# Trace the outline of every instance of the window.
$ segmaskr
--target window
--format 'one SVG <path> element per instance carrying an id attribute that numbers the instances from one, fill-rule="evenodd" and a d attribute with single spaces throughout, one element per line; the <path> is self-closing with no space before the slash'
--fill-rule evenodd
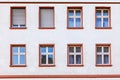
<path id="1" fill-rule="evenodd" d="M 26 8 L 24 7 L 11 7 L 11 28 L 14 29 L 25 29 L 26 27 Z"/>
<path id="2" fill-rule="evenodd" d="M 103 66 L 107 65 L 105 66 L 110 65 L 111 65 L 111 49 L 110 44 L 97 44 L 96 47 L 96 65 L 100 66 L 101 65 L 105 65 Z"/>
<path id="3" fill-rule="evenodd" d="M 11 45 L 11 66 L 13 66 L 18 67 L 16 66 L 20 67 L 18 66 L 23 67 L 21 66 L 25 67 L 26 65 L 26 49 L 25 45 Z"/>
<path id="4" fill-rule="evenodd" d="M 101 8 L 97 7 L 96 10 L 96 28 L 99 29 L 107 29 L 111 28 L 110 25 L 111 27 L 110 22 L 110 8 L 109 7 Z"/>
<path id="5" fill-rule="evenodd" d="M 43 29 L 54 29 L 54 7 L 40 7 L 40 12 L 39 10 L 40 17 L 40 21 L 39 24 L 40 22 L 39 26 L 41 26 L 38 28 Z"/>
<path id="6" fill-rule="evenodd" d="M 76 45 L 72 44 L 69 44 L 68 47 L 68 66 L 82 66 L 83 64 L 83 55 L 82 44 L 74 44 Z"/>
<path id="7" fill-rule="evenodd" d="M 74 7 L 76 8 L 72 7 L 68 7 L 68 15 L 67 13 L 68 17 L 68 20 L 67 18 L 68 22 L 67 28 L 70 29 L 79 29 L 83 28 L 82 21 L 82 7 Z"/>
<path id="8" fill-rule="evenodd" d="M 55 66 L 54 62 L 55 63 L 54 57 L 56 56 L 54 56 L 55 50 L 54 49 L 54 45 L 50 45 L 52 44 L 48 45 L 44 44 L 46 45 L 40 45 L 39 52 L 40 50 L 40 60 L 38 61 L 40 61 L 39 65 L 42 66 Z"/>

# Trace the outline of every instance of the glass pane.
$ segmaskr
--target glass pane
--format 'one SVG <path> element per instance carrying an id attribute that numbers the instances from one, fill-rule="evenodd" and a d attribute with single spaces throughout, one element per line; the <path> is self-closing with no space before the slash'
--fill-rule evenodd
<path id="1" fill-rule="evenodd" d="M 95 63 L 99 64 L 102 64 L 102 55 L 97 55 L 97 62 Z"/>
<path id="2" fill-rule="evenodd" d="M 48 52 L 50 53 L 51 52 L 52 54 L 53 50 L 53 47 L 48 47 Z"/>
<path id="3" fill-rule="evenodd" d="M 13 65 L 19 64 L 18 63 L 18 56 L 17 55 L 13 55 L 12 60 Z"/>
<path id="4" fill-rule="evenodd" d="M 103 27 L 108 27 L 108 18 L 103 18 Z"/>
<path id="5" fill-rule="evenodd" d="M 109 47 L 104 47 L 104 52 L 109 52 Z"/>
<path id="6" fill-rule="evenodd" d="M 96 16 L 101 16 L 101 10 L 97 10 L 96 12 Z"/>
<path id="7" fill-rule="evenodd" d="M 69 10 L 69 16 L 73 16 L 74 15 L 74 11 L 73 10 Z"/>
<path id="8" fill-rule="evenodd" d="M 76 16 L 81 16 L 80 10 L 76 10 Z"/>
<path id="9" fill-rule="evenodd" d="M 109 64 L 109 56 L 108 55 L 104 55 L 104 64 Z"/>
<path id="10" fill-rule="evenodd" d="M 41 64 L 46 64 L 46 55 L 42 55 L 41 58 Z"/>
<path id="11" fill-rule="evenodd" d="M 80 26 L 81 20 L 80 18 L 76 18 L 76 27 L 80 27 L 81 25 Z"/>
<path id="12" fill-rule="evenodd" d="M 96 27 L 101 27 L 102 26 L 101 23 L 101 18 L 96 18 Z"/>
<path id="13" fill-rule="evenodd" d="M 20 47 L 20 53 L 25 53 L 25 47 Z"/>
<path id="14" fill-rule="evenodd" d="M 108 16 L 108 10 L 104 10 L 103 12 L 103 16 Z"/>
<path id="15" fill-rule="evenodd" d="M 12 47 L 12 53 L 18 53 L 18 47 Z"/>
<path id="16" fill-rule="evenodd" d="M 69 53 L 73 53 L 74 51 L 74 47 L 69 47 Z"/>
<path id="17" fill-rule="evenodd" d="M 76 64 L 81 64 L 81 55 L 76 55 Z"/>
<path id="18" fill-rule="evenodd" d="M 97 47 L 97 52 L 99 52 L 97 53 L 102 52 L 102 47 Z"/>
<path id="19" fill-rule="evenodd" d="M 41 47 L 41 53 L 46 53 L 46 47 Z"/>
<path id="20" fill-rule="evenodd" d="M 25 64 L 25 55 L 20 55 L 20 64 Z"/>
<path id="21" fill-rule="evenodd" d="M 69 18 L 68 21 L 68 27 L 73 27 L 74 25 L 74 19 L 73 18 Z"/>
<path id="22" fill-rule="evenodd" d="M 74 55 L 69 55 L 69 64 L 74 64 Z"/>
<path id="23" fill-rule="evenodd" d="M 76 52 L 81 52 L 81 47 L 76 47 Z"/>
<path id="24" fill-rule="evenodd" d="M 48 55 L 48 64 L 53 64 L 53 55 Z"/>

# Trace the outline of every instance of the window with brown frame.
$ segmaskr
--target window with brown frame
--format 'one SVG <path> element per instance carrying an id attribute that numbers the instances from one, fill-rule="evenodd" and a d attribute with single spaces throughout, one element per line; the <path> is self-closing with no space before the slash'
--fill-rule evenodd
<path id="1" fill-rule="evenodd" d="M 110 14 L 111 16 L 110 11 L 110 7 L 96 7 L 96 29 L 107 29 L 111 28 L 110 22 L 111 24 L 110 18 Z"/>
<path id="2" fill-rule="evenodd" d="M 83 16 L 82 11 L 82 7 L 68 7 L 68 12 L 67 16 L 68 14 L 67 25 L 68 23 L 67 28 L 70 29 L 79 29 L 83 28 L 83 23 L 82 25 L 83 20 L 82 16 L 83 18 L 82 14 Z"/>
<path id="3" fill-rule="evenodd" d="M 55 28 L 54 25 L 54 7 L 40 7 L 39 10 L 39 28 L 42 29 L 54 29 Z"/>
<path id="4" fill-rule="evenodd" d="M 11 7 L 11 29 L 25 29 L 26 27 L 26 8 L 24 7 Z"/>
<path id="5" fill-rule="evenodd" d="M 82 66 L 83 64 L 83 49 L 82 44 L 68 44 L 68 54 L 67 52 L 68 56 L 68 66 Z"/>
<path id="6" fill-rule="evenodd" d="M 39 60 L 39 65 L 42 66 L 55 66 L 55 52 L 54 45 L 52 44 L 47 45 L 49 44 L 41 44 L 39 47 L 39 53 L 40 51 L 39 55 L 40 53 Z"/>
<path id="7" fill-rule="evenodd" d="M 110 44 L 97 44 L 96 47 L 96 65 L 98 66 L 103 65 L 106 66 L 104 65 L 108 66 L 106 65 L 111 65 L 111 48 Z"/>
<path id="8" fill-rule="evenodd" d="M 16 45 L 12 44 L 11 47 L 11 62 L 10 66 L 13 66 L 18 67 L 16 66 L 21 67 L 23 66 L 24 68 L 26 65 L 26 46 L 21 44 L 19 45 L 18 45 L 14 44 Z"/>

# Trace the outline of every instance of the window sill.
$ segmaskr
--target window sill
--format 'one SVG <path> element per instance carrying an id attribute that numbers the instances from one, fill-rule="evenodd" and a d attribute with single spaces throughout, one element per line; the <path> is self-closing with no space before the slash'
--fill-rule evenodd
<path id="1" fill-rule="evenodd" d="M 55 67 L 55 65 L 39 65 L 39 67 Z"/>
<path id="2" fill-rule="evenodd" d="M 67 65 L 67 67 L 83 67 L 85 65 L 81 64 L 79 65 Z"/>
<path id="3" fill-rule="evenodd" d="M 25 65 L 10 65 L 10 67 L 28 67 Z"/>
<path id="4" fill-rule="evenodd" d="M 112 29 L 112 27 L 95 27 L 95 29 Z"/>
<path id="5" fill-rule="evenodd" d="M 39 29 L 44 29 L 42 30 L 47 29 L 55 29 L 55 27 L 48 27 L 42 28 L 44 27 L 39 27 Z"/>
<path id="6" fill-rule="evenodd" d="M 72 28 L 68 27 L 66 28 L 70 30 L 74 29 L 74 30 L 85 29 L 83 27 L 79 27 L 75 28 L 77 27 Z"/>
<path id="7" fill-rule="evenodd" d="M 102 65 L 96 65 L 96 67 L 112 67 L 112 65 L 110 64 L 106 65 L 104 64 Z"/>
<path id="8" fill-rule="evenodd" d="M 14 28 L 10 27 L 10 29 L 16 30 L 20 30 L 27 29 L 26 27 L 22 28 Z"/>

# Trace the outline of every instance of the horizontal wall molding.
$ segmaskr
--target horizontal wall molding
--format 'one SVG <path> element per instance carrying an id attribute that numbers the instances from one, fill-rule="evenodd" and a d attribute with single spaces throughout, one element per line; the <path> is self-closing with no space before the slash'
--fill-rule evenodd
<path id="1" fill-rule="evenodd" d="M 94 75 L 0 75 L 0 79 L 4 78 L 8 79 L 6 78 L 120 78 L 120 74 L 113 74 L 108 75 L 104 74 L 106 75 L 101 74 L 103 75 L 100 74 L 96 75 L 98 74 Z"/>
<path id="2" fill-rule="evenodd" d="M 53 1 L 49 2 L 48 1 L 46 2 L 34 2 L 30 1 L 32 2 L 29 1 L 25 2 L 26 1 L 22 2 L 18 1 L 20 2 L 14 1 L 8 1 L 10 2 L 6 1 L 2 1 L 1 3 L 0 1 L 0 4 L 120 4 L 120 2 L 51 2 Z"/>

